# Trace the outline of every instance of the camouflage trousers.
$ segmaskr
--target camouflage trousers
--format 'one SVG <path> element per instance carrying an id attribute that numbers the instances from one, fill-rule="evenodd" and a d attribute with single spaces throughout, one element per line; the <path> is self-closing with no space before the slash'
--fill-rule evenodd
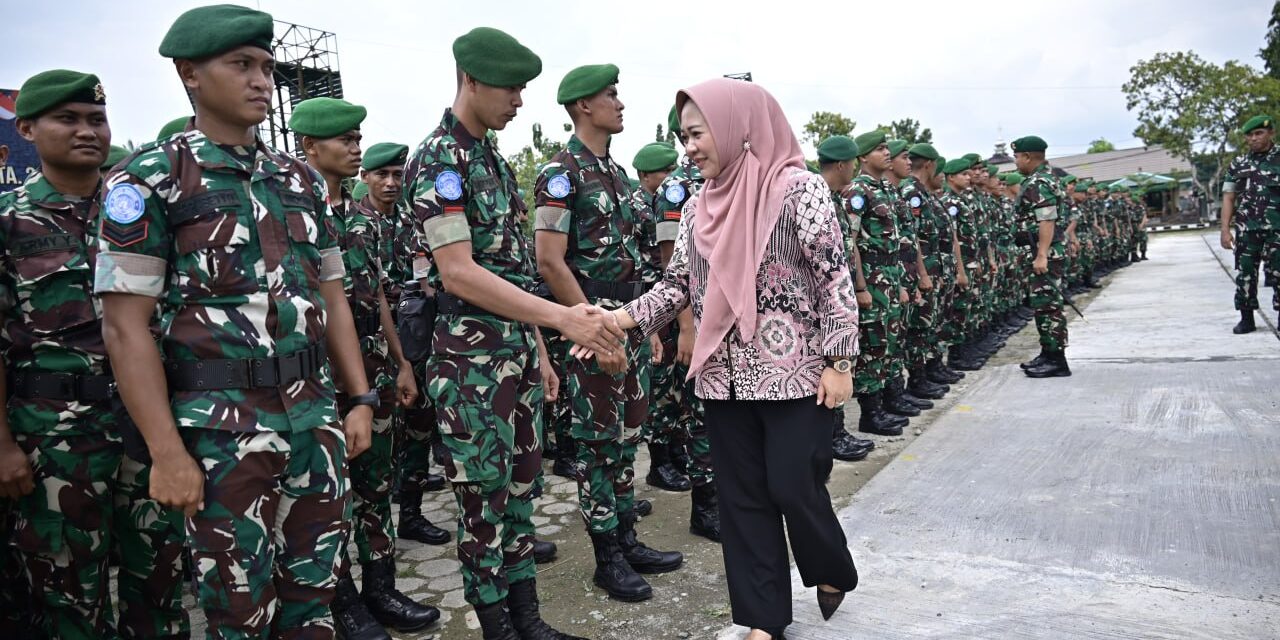
<path id="1" fill-rule="evenodd" d="M 427 368 L 431 383 L 427 391 L 435 408 L 445 452 L 445 474 L 451 482 L 459 512 L 457 535 L 466 602 L 482 606 L 505 600 L 510 585 L 536 576 L 532 550 L 535 534 L 532 493 L 542 468 L 541 417 L 543 394 L 536 353 L 527 352 L 506 356 L 463 356 L 433 355 Z"/>
<path id="2" fill-rule="evenodd" d="M 692 486 L 703 486 L 713 483 L 715 476 L 712 460 L 710 436 L 706 425 L 704 402 L 694 394 L 694 382 L 690 380 L 683 383 L 682 402 L 682 427 L 678 432 L 685 440 L 683 445 L 688 453 L 690 460 L 687 470 Z M 688 372 L 687 366 L 679 365 L 676 370 L 679 380 L 685 380 Z"/>
<path id="3" fill-rule="evenodd" d="M 900 374 L 901 365 L 899 337 L 902 332 L 903 306 L 898 299 L 898 286 L 874 284 L 868 282 L 868 291 L 872 298 L 872 308 L 859 310 L 860 352 L 857 357 L 854 378 L 854 391 L 858 394 L 873 394 L 882 390 L 887 380 L 895 378 Z"/>
<path id="4" fill-rule="evenodd" d="M 645 437 L 656 445 L 665 445 L 675 442 L 681 442 L 686 439 L 680 432 L 682 425 L 683 392 L 684 388 L 683 380 L 678 374 L 679 365 L 674 361 L 677 347 L 676 338 L 678 331 L 668 328 L 658 332 L 663 340 L 663 360 L 651 367 L 650 387 L 646 395 L 649 399 L 649 413 L 643 429 Z"/>
<path id="5" fill-rule="evenodd" d="M 397 436 L 397 412 L 394 387 L 380 392 L 380 406 L 372 422 L 372 435 L 370 448 L 348 462 L 351 486 L 352 536 L 358 550 L 358 560 L 362 565 L 394 555 L 395 537 L 391 500 L 394 478 L 394 449 Z M 343 546 L 341 576 L 349 571 L 349 557 L 345 545 Z M 339 405 L 348 408 L 340 396 Z"/>
<path id="6" fill-rule="evenodd" d="M 205 471 L 205 508 L 187 521 L 188 540 L 192 551 L 199 601 L 208 621 L 206 638 L 333 638 L 334 630 L 329 608 L 349 530 L 350 507 L 345 438 L 337 422 L 314 429 L 297 432 L 235 432 L 211 429 L 185 428 L 180 431 L 188 450 Z"/>
<path id="7" fill-rule="evenodd" d="M 32 606 L 29 586 L 23 570 L 22 557 L 10 543 L 16 518 L 16 503 L 7 499 L 0 499 L 0 637 L 18 640 L 28 640 L 37 637 L 31 626 L 30 614 Z"/>
<path id="8" fill-rule="evenodd" d="M 1035 321 L 1041 346 L 1048 351 L 1060 351 L 1068 347 L 1068 334 L 1062 289 L 1065 264 L 1065 250 L 1061 244 L 1055 243 L 1050 250 L 1048 262 L 1048 270 L 1043 274 L 1032 273 L 1030 299 L 1035 315 Z"/>
<path id="9" fill-rule="evenodd" d="M 181 603 L 182 514 L 166 510 L 149 498 L 149 467 L 124 456 L 120 440 L 104 434 L 47 436 L 18 433 L 14 437 L 27 456 L 34 474 L 35 491 L 19 500 L 12 539 L 24 567 L 33 600 L 33 620 L 44 636 L 67 639 L 188 637 L 190 625 Z M 108 560 L 114 547 L 120 559 L 118 579 L 120 609 L 118 626 L 112 611 Z"/>
<path id="10" fill-rule="evenodd" d="M 568 352 L 572 345 L 561 337 L 547 338 L 547 352 L 554 370 L 561 380 L 561 392 L 555 402 L 545 408 L 549 413 L 545 421 L 549 435 L 553 436 L 558 449 L 569 440 L 572 421 L 572 414 L 571 401 L 567 389 L 567 374 L 566 363 L 572 359 Z"/>
<path id="11" fill-rule="evenodd" d="M 1234 305 L 1237 310 L 1255 310 L 1259 308 L 1258 297 L 1259 269 L 1266 266 L 1268 272 L 1280 271 L 1280 231 L 1264 230 L 1245 230 L 1237 228 L 1235 232 L 1235 268 L 1237 272 L 1235 280 L 1236 287 Z M 1273 306 L 1280 310 L 1280 283 L 1276 283 L 1273 275 L 1271 279 L 1275 287 L 1273 294 Z"/>
<path id="12" fill-rule="evenodd" d="M 647 400 L 641 387 L 637 367 L 633 365 L 626 372 L 614 375 L 603 372 L 595 360 L 573 359 L 566 363 L 568 395 L 571 399 L 572 413 L 571 434 L 577 445 L 574 473 L 577 479 L 580 513 L 589 531 L 594 533 L 605 532 L 615 529 L 618 523 L 617 514 L 629 512 L 634 507 L 634 463 L 643 425 L 648 411 Z M 633 346 L 629 355 L 634 364 L 637 351 Z"/>

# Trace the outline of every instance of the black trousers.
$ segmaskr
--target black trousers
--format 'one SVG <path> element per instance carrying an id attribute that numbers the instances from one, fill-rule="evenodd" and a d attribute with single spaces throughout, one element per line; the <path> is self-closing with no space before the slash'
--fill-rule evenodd
<path id="1" fill-rule="evenodd" d="M 709 431 L 719 499 L 723 554 L 734 623 L 752 628 L 781 629 L 792 622 L 791 584 L 787 546 L 788 536 L 804 585 L 812 587 L 823 583 L 845 591 L 854 590 L 859 578 L 824 482 L 832 469 L 832 411 L 815 403 L 815 396 L 802 399 L 782 401 L 705 400 L 705 421 Z"/>

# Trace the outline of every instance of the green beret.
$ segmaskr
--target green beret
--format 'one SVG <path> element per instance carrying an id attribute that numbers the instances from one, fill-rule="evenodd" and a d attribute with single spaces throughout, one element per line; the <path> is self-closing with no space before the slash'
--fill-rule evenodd
<path id="1" fill-rule="evenodd" d="M 1063 184 L 1066 185 L 1074 183 L 1078 181 L 1078 179 L 1076 176 L 1067 174 L 1069 175 L 1064 176 L 1062 180 Z"/>
<path id="2" fill-rule="evenodd" d="M 158 133 L 156 139 L 157 141 L 164 140 L 178 133 L 185 131 L 186 126 L 191 117 L 183 116 L 170 121 L 163 126 Z"/>
<path id="3" fill-rule="evenodd" d="M 1006 185 L 1013 186 L 1021 184 L 1024 180 L 1024 176 L 1017 172 L 1013 172 L 1004 175 L 1003 180 Z"/>
<path id="4" fill-rule="evenodd" d="M 998 169 L 994 166 L 990 165 L 987 165 L 987 172 L 989 176 L 994 176 L 998 173 Z"/>
<path id="5" fill-rule="evenodd" d="M 15 113 L 18 118 L 28 119 L 36 117 L 60 105 L 68 103 L 82 103 L 105 105 L 105 93 L 97 76 L 63 69 L 55 69 L 36 74 L 22 84 L 15 105 Z"/>
<path id="6" fill-rule="evenodd" d="M 936 168 L 935 175 L 942 174 L 947 161 L 944 157 L 938 156 L 935 160 Z"/>
<path id="7" fill-rule="evenodd" d="M 671 144 L 663 142 L 654 142 L 646 145 L 639 150 L 633 160 L 633 166 L 637 171 L 649 173 L 662 170 L 673 166 L 678 159 L 679 155 Z"/>
<path id="8" fill-rule="evenodd" d="M 1085 191 L 1090 188 L 1094 186 L 1094 181 L 1089 178 L 1081 178 L 1076 183 L 1076 191 Z"/>
<path id="9" fill-rule="evenodd" d="M 875 130 L 857 136 L 854 141 L 859 151 L 859 157 L 865 156 L 885 142 L 887 137 L 883 131 Z"/>
<path id="10" fill-rule="evenodd" d="M 495 87 L 515 87 L 525 85 L 542 72 L 542 61 L 536 54 L 505 32 L 487 27 L 478 27 L 454 40 L 452 49 L 456 64 L 468 75 L 480 82 Z"/>
<path id="11" fill-rule="evenodd" d="M 407 160 L 409 148 L 405 145 L 394 143 L 384 142 L 371 145 L 363 154 L 361 168 L 366 171 L 373 171 L 392 164 L 402 166 Z"/>
<path id="12" fill-rule="evenodd" d="M 121 146 L 115 145 L 110 145 L 108 153 L 100 168 L 105 170 L 113 167 L 130 154 L 129 150 Z"/>
<path id="13" fill-rule="evenodd" d="M 835 135 L 827 138 L 819 143 L 817 150 L 819 160 L 825 162 L 839 162 L 852 160 L 860 156 L 859 147 L 855 141 L 846 135 Z"/>
<path id="14" fill-rule="evenodd" d="M 358 128 L 367 115 L 366 107 L 351 104 L 344 100 L 326 97 L 306 99 L 295 106 L 288 123 L 289 128 L 300 135 L 321 139 L 332 138 Z"/>
<path id="15" fill-rule="evenodd" d="M 1256 115 L 1246 121 L 1240 129 L 1240 134 L 1246 134 L 1254 130 L 1261 128 L 1274 129 L 1274 124 L 1272 119 L 1266 115 Z"/>
<path id="16" fill-rule="evenodd" d="M 270 52 L 273 38 L 273 19 L 270 14 L 238 5 L 222 4 L 194 8 L 180 15 L 170 27 L 159 48 L 160 55 L 167 58 L 197 60 L 217 55 L 241 46 L 254 46 Z"/>
<path id="17" fill-rule="evenodd" d="M 1109 193 L 1111 189 L 1109 185 L 1105 184 L 1097 184 L 1096 189 L 1101 193 Z"/>
<path id="18" fill-rule="evenodd" d="M 1128 186 L 1124 185 L 1117 185 L 1110 188 L 1113 193 L 1129 193 L 1130 190 Z"/>
<path id="19" fill-rule="evenodd" d="M 369 191 L 368 185 L 362 181 L 357 181 L 351 189 L 351 196 L 353 200 L 358 201 L 363 200 Z"/>
<path id="20" fill-rule="evenodd" d="M 969 161 L 971 165 L 970 168 L 978 164 L 981 164 L 981 158 L 980 154 L 976 153 L 967 153 L 961 157 Z"/>
<path id="21" fill-rule="evenodd" d="M 1011 147 L 1015 153 L 1022 152 L 1043 152 L 1047 150 L 1047 143 L 1041 138 L 1037 136 L 1026 136 L 1013 141 Z"/>
<path id="22" fill-rule="evenodd" d="M 890 154 L 890 158 L 895 157 L 907 151 L 909 144 L 906 140 L 891 140 L 887 143 Z"/>
<path id="23" fill-rule="evenodd" d="M 943 173 L 947 175 L 954 175 L 970 169 L 972 166 L 972 162 L 969 158 L 961 156 L 963 157 L 947 161 L 943 169 Z"/>
<path id="24" fill-rule="evenodd" d="M 611 64 L 581 66 L 573 69 L 566 74 L 559 85 L 557 93 L 557 102 L 562 105 L 571 103 L 579 99 L 591 97 L 608 87 L 618 82 L 619 71 L 618 66 Z"/>
<path id="25" fill-rule="evenodd" d="M 936 161 L 940 160 L 940 156 L 936 150 L 932 145 L 925 143 L 918 143 L 909 147 L 908 152 L 910 155 Z"/>
<path id="26" fill-rule="evenodd" d="M 680 131 L 680 119 L 675 105 L 673 104 L 668 116 L 668 130 L 673 133 Z"/>

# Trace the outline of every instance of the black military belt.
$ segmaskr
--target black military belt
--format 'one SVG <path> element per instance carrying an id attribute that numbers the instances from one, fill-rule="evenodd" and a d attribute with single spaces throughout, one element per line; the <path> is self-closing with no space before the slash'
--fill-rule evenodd
<path id="1" fill-rule="evenodd" d="M 437 313 L 446 315 L 479 316 L 490 316 L 497 317 L 497 315 L 489 311 L 475 305 L 469 303 L 455 296 L 439 290 L 436 295 Z"/>
<path id="2" fill-rule="evenodd" d="M 101 402 L 111 399 L 116 391 L 114 377 L 107 375 L 80 375 L 36 369 L 19 369 L 9 372 L 9 387 L 13 395 L 25 398 L 37 398 L 64 401 Z"/>
<path id="3" fill-rule="evenodd" d="M 367 337 L 372 337 L 378 335 L 381 329 L 381 318 L 379 313 L 361 313 L 359 314 L 353 314 L 353 319 L 358 336 L 362 338 Z"/>
<path id="4" fill-rule="evenodd" d="M 1029 232 L 1017 232 L 1014 237 L 1015 243 L 1021 246 L 1034 246 L 1038 240 L 1038 234 L 1034 235 Z"/>
<path id="5" fill-rule="evenodd" d="M 322 369 L 327 360 L 327 354 L 323 344 L 318 344 L 284 356 L 264 358 L 228 359 L 213 359 L 166 362 L 166 370 L 170 389 L 181 391 L 268 388 L 280 387 L 312 377 Z"/>
<path id="6" fill-rule="evenodd" d="M 618 300 L 624 302 L 631 302 L 645 293 L 645 286 L 643 282 L 607 282 L 583 278 L 579 280 L 583 294 L 589 298 L 596 298 L 612 300 Z"/>

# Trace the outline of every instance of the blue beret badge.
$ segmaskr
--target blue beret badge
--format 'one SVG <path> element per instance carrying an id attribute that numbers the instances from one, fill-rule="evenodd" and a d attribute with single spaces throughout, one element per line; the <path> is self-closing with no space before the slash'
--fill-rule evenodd
<path id="1" fill-rule="evenodd" d="M 860 211 L 864 208 L 865 204 L 865 199 L 860 195 L 855 195 L 850 198 L 850 205 L 854 211 Z"/>
<path id="2" fill-rule="evenodd" d="M 106 197 L 105 202 L 106 213 L 109 219 L 118 223 L 127 224 L 137 221 L 143 215 L 145 208 L 144 198 L 141 192 L 134 184 L 122 183 L 111 188 Z"/>
<path id="3" fill-rule="evenodd" d="M 686 188 L 681 184 L 677 182 L 672 184 L 667 187 L 664 193 L 664 197 L 669 203 L 678 205 L 684 202 L 687 196 Z"/>
<path id="4" fill-rule="evenodd" d="M 921 200 L 919 196 L 913 196 L 910 201 L 910 206 L 913 208 L 919 208 L 921 205 Z"/>
<path id="5" fill-rule="evenodd" d="M 446 170 L 438 175 L 435 180 L 434 186 L 436 191 L 439 196 L 447 200 L 458 200 L 463 195 L 463 185 L 461 176 L 457 173 L 450 170 Z"/>
<path id="6" fill-rule="evenodd" d="M 564 198 L 569 195 L 571 188 L 570 178 L 563 174 L 552 176 L 548 182 L 547 189 L 547 193 L 554 198 Z"/>

